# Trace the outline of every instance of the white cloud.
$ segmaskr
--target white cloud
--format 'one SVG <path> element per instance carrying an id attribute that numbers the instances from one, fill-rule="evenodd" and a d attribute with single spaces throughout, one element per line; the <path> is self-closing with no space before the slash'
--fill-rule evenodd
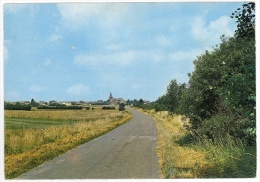
<path id="1" fill-rule="evenodd" d="M 123 67 L 131 65 L 133 63 L 138 63 L 147 61 L 155 63 L 163 61 L 166 59 L 166 55 L 160 50 L 149 50 L 147 51 L 143 50 L 137 51 L 139 50 L 127 50 L 125 51 L 118 52 L 112 53 L 105 53 L 101 54 L 101 53 L 88 54 L 84 54 L 78 55 L 74 57 L 74 63 L 78 65 L 84 65 L 88 67 L 92 67 L 99 68 L 105 67 L 113 65 L 119 67 L 117 66 Z"/>
<path id="2" fill-rule="evenodd" d="M 44 90 L 44 87 L 43 87 L 37 85 L 29 87 L 29 90 L 33 92 L 40 92 Z"/>
<path id="3" fill-rule="evenodd" d="M 10 40 L 4 40 L 4 51 L 3 49 L 4 53 L 3 51 L 4 60 L 5 64 L 8 60 L 9 58 L 9 49 L 11 45 L 12 41 Z"/>
<path id="4" fill-rule="evenodd" d="M 111 65 L 124 66 L 129 64 L 133 61 L 136 56 L 136 52 L 131 50 L 129 50 L 129 51 L 113 53 L 111 54 L 97 54 L 99 53 L 91 54 L 79 55 L 74 57 L 74 62 L 79 65 L 94 66 L 102 66 Z"/>
<path id="5" fill-rule="evenodd" d="M 86 24 L 93 18 L 94 19 L 105 11 L 107 11 L 106 4 L 104 3 L 61 3 L 57 4 L 58 11 L 60 12 L 62 19 L 62 23 L 69 28 L 70 28 L 74 29 Z"/>
<path id="6" fill-rule="evenodd" d="M 131 10 L 131 4 L 123 3 L 60 3 L 56 5 L 61 16 L 61 20 L 60 25 L 69 29 L 76 30 L 80 29 L 88 25 L 94 25 L 102 29 L 108 31 L 104 31 L 104 37 L 101 38 L 103 39 L 105 38 L 110 40 L 111 36 L 118 36 L 118 34 L 115 34 L 114 31 L 126 26 L 131 27 L 137 26 L 138 22 L 132 18 L 134 16 L 138 16 L 138 12 L 133 13 L 134 10 Z"/>
<path id="7" fill-rule="evenodd" d="M 86 95 L 85 96 L 90 94 L 90 88 L 82 84 L 76 84 L 78 85 L 71 86 L 67 91 L 69 94 L 77 96 L 82 96 Z"/>
<path id="8" fill-rule="evenodd" d="M 159 46 L 161 46 L 166 47 L 171 45 L 171 41 L 165 36 L 161 35 L 162 36 L 157 36 L 155 39 L 155 40 Z"/>
<path id="9" fill-rule="evenodd" d="M 232 36 L 234 31 L 234 27 L 231 26 L 232 19 L 230 17 L 226 16 L 221 16 L 221 17 L 214 21 L 211 21 L 207 26 L 204 18 L 200 17 L 198 17 L 194 19 L 194 23 L 192 25 L 192 34 L 197 41 L 198 42 L 205 48 L 210 48 L 216 44 L 218 44 L 220 41 L 220 36 L 224 34 L 227 36 Z"/>
<path id="10" fill-rule="evenodd" d="M 45 66 L 49 66 L 52 62 L 50 58 L 47 58 L 45 62 L 43 63 Z"/>

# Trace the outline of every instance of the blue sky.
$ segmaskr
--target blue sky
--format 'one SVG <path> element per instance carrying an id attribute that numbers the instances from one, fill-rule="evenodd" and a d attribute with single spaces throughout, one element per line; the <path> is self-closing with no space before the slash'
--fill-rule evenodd
<path id="1" fill-rule="evenodd" d="M 178 3 L 79 3 L 17 4 L 4 4 L 4 10 L 3 14 L 4 20 L 4 100 L 12 101 L 29 100 L 33 98 L 37 101 L 45 101 L 54 100 L 63 101 L 82 100 L 86 101 L 107 100 L 111 91 L 113 96 L 128 99 L 141 99 L 153 101 L 165 94 L 167 86 L 172 79 L 177 79 L 178 83 L 188 82 L 187 74 L 194 70 L 193 62 L 197 56 L 219 43 L 221 34 L 232 36 L 236 27 L 235 21 L 229 17 L 231 13 L 241 6 L 243 2 Z"/>

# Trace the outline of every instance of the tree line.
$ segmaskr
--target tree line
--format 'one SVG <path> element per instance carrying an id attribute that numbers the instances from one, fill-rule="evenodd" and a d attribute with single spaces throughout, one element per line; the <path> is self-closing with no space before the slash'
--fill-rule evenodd
<path id="1" fill-rule="evenodd" d="M 186 127 L 198 138 L 204 138 L 213 140 L 217 138 L 224 137 L 228 135 L 235 138 L 238 138 L 248 145 L 252 146 L 256 146 L 256 87 L 255 62 L 256 58 L 255 37 L 255 4 L 251 2 L 242 5 L 242 8 L 239 8 L 229 17 L 236 18 L 237 28 L 233 37 L 220 36 L 221 43 L 213 47 L 212 51 L 206 51 L 194 60 L 195 69 L 192 73 L 188 73 L 189 79 L 188 83 L 178 83 L 175 78 L 170 82 L 164 95 L 160 97 L 148 107 L 155 109 L 155 111 L 168 111 L 173 114 L 179 114 L 184 116 L 183 119 L 188 118 L 191 125 Z"/>

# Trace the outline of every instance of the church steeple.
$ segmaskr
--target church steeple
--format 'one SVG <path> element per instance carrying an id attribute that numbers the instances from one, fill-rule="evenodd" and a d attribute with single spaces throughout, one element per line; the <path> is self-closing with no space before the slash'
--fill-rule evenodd
<path id="1" fill-rule="evenodd" d="M 110 94 L 109 99 L 113 99 L 112 93 L 110 91 Z"/>
<path id="2" fill-rule="evenodd" d="M 110 95 L 108 101 L 110 105 L 114 105 L 115 104 L 114 99 L 111 92 L 110 91 Z"/>

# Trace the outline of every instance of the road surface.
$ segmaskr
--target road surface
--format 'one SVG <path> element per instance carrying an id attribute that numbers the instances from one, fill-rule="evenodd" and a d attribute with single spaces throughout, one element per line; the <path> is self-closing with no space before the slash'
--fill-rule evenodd
<path id="1" fill-rule="evenodd" d="M 104 135 L 84 144 L 61 155 L 52 160 L 45 163 L 18 177 L 17 179 L 151 179 L 160 178 L 160 171 L 158 163 L 158 159 L 156 154 L 157 140 L 157 131 L 154 123 L 151 118 L 133 109 L 130 109 L 133 114 L 133 118 L 125 124 Z"/>

